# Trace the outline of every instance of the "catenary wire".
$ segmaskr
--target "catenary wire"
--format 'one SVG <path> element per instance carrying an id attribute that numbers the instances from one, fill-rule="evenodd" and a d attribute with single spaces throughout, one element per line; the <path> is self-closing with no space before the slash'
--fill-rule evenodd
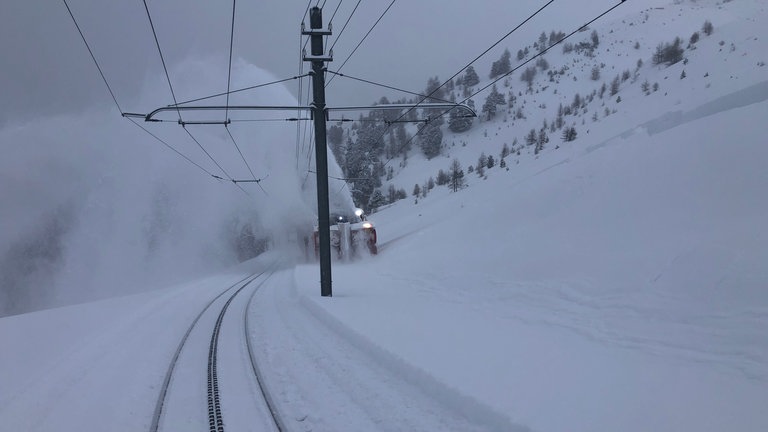
<path id="1" fill-rule="evenodd" d="M 219 180 L 223 180 L 222 178 L 213 174 L 205 168 L 199 164 L 195 162 L 187 156 L 147 129 L 139 123 L 132 118 L 126 117 L 129 121 L 159 142 L 172 151 L 184 159 L 188 162 L 202 171 L 206 174 L 214 178 Z"/>
<path id="2" fill-rule="evenodd" d="M 463 72 L 463 71 L 485 55 L 492 49 L 497 46 L 503 41 L 553 3 L 556 0 L 550 0 L 543 5 L 512 29 L 469 62 L 427 95 L 400 115 L 384 129 L 378 139 L 382 139 L 389 130 L 392 124 L 399 123 L 402 119 L 432 96 L 449 82 Z M 417 132 L 399 148 L 397 153 L 408 145 L 419 134 Z M 385 164 L 385 167 L 394 157 L 390 157 Z"/>
<path id="3" fill-rule="evenodd" d="M 228 126 L 229 125 L 225 125 L 225 129 L 228 135 L 235 146 L 240 156 L 250 173 L 253 178 L 256 179 L 256 177 L 252 169 L 248 163 L 241 150 L 237 142 L 231 132 Z"/>
<path id="4" fill-rule="evenodd" d="M 112 89 L 107 80 L 98 62 L 72 12 L 66 0 L 63 1 L 84 43 L 90 54 L 92 59 L 98 70 L 102 79 L 110 93 L 114 102 L 118 109 L 122 115 L 123 112 Z M 206 174 L 214 178 L 219 178 L 165 141 L 160 138 L 138 123 L 133 119 L 129 117 L 125 117 L 132 123 L 139 128 L 169 149 L 181 157 L 189 163 L 201 170 Z"/>
<path id="5" fill-rule="evenodd" d="M 347 27 L 347 26 L 361 3 L 362 0 L 358 0 L 357 4 L 355 6 L 346 21 L 341 30 L 334 40 L 334 41 L 330 48 L 330 51 L 333 51 L 334 48 L 338 42 Z"/>
<path id="6" fill-rule="evenodd" d="M 183 129 L 187 134 L 198 146 L 208 157 L 221 171 L 224 175 L 227 180 L 232 180 L 232 178 L 226 171 L 210 154 L 193 134 L 189 131 L 187 127 L 182 126 Z"/>
<path id="7" fill-rule="evenodd" d="M 331 17 L 328 22 L 329 24 L 328 23 L 329 30 L 332 26 L 332 23 L 340 7 L 344 0 L 340 0 L 337 5 Z M 328 34 L 325 39 L 325 46 L 327 46 L 330 37 Z"/>
<path id="8" fill-rule="evenodd" d="M 156 135 L 132 118 L 124 115 L 122 116 L 127 119 L 134 125 L 193 166 L 212 178 L 219 180 L 225 180 L 225 179 L 212 173 L 201 165 L 196 162 Z M 63 1 L 82 39 L 84 44 L 89 52 L 94 63 L 98 70 L 105 85 L 109 91 L 116 106 L 121 115 L 124 113 L 114 93 L 84 35 L 79 25 L 66 0 Z M 252 197 L 247 191 L 233 181 L 234 184 L 247 196 Z M 185 128 L 185 130 L 196 143 L 200 144 Z M 200 146 L 207 155 L 208 153 Z"/>
<path id="9" fill-rule="evenodd" d="M 227 79 L 227 84 L 225 116 L 224 118 L 225 122 L 224 127 L 230 139 L 236 148 L 240 156 L 251 175 L 255 179 L 257 179 L 250 165 L 243 154 L 241 149 L 228 127 L 228 114 L 231 84 L 232 61 L 233 53 L 234 30 L 236 11 L 236 0 L 233 0 L 230 37 L 228 70 Z"/>
<path id="10" fill-rule="evenodd" d="M 550 0 L 543 5 L 524 20 L 482 52 L 455 73 L 449 78 L 441 83 L 438 87 L 431 91 L 426 97 L 422 99 L 400 116 L 397 120 L 400 120 L 413 110 L 415 109 L 449 82 L 460 74 L 466 69 L 489 52 L 507 38 L 535 17 L 549 6 L 556 0 Z"/>
<path id="11" fill-rule="evenodd" d="M 352 51 L 342 63 L 338 69 L 339 73 L 345 65 L 351 58 L 374 29 L 394 4 L 397 0 L 392 0 L 391 2 L 384 11 L 374 23 L 371 27 Z M 325 84 L 327 88 L 333 80 L 334 76 Z"/>
<path id="12" fill-rule="evenodd" d="M 311 129 L 309 123 L 305 122 L 303 125 L 303 138 L 301 142 L 301 151 L 304 152 L 307 148 L 307 144 L 308 140 L 307 136 L 308 130 L 313 133 L 313 129 Z M 310 94 L 309 87 L 312 80 L 308 80 L 306 96 L 306 104 L 309 105 Z M 311 151 L 307 151 L 307 157 L 311 159 Z M 309 148 L 311 149 L 311 142 L 310 140 Z M 310 135 L 309 140 L 313 139 Z"/>
<path id="13" fill-rule="evenodd" d="M 310 74 L 304 74 L 279 80 L 246 87 L 226 92 L 219 93 L 207 96 L 201 97 L 180 102 L 174 105 L 168 105 L 169 107 L 178 106 L 209 99 L 236 93 L 255 89 L 263 87 L 277 84 L 292 80 L 300 79 Z"/>
<path id="14" fill-rule="evenodd" d="M 299 150 L 301 138 L 301 125 L 297 122 L 296 129 L 295 152 L 296 169 L 298 170 L 300 157 L 300 150 Z M 303 86 L 304 80 L 299 78 L 297 97 L 297 117 L 301 116 L 301 109 L 300 109 L 303 92 Z M 299 38 L 299 75 L 302 75 L 304 71 L 304 63 L 302 41 L 303 36 L 300 31 Z"/>
<path id="15" fill-rule="evenodd" d="M 233 0 L 231 26 L 230 38 L 229 55 L 227 82 L 226 102 L 225 119 L 226 121 L 228 118 L 228 112 L 229 104 L 231 79 L 232 63 L 233 50 L 234 30 L 235 20 L 236 4 L 236 0 Z"/>
<path id="16" fill-rule="evenodd" d="M 97 68 L 99 73 L 111 96 L 121 115 L 123 112 L 111 87 L 106 79 L 102 69 L 96 59 L 94 54 L 87 41 L 70 8 L 66 0 L 63 0 L 68 12 L 84 43 L 93 61 Z"/>
<path id="17" fill-rule="evenodd" d="M 373 179 L 368 177 L 362 178 L 364 177 L 358 178 L 342 178 L 334 176 L 328 175 L 327 177 L 330 179 L 338 180 L 343 181 L 356 181 L 367 180 L 371 180 Z M 312 170 L 308 170 L 309 173 L 313 174 L 317 174 L 317 172 Z"/>
<path id="18" fill-rule="evenodd" d="M 613 6 L 562 38 L 548 46 L 541 51 L 509 71 L 501 75 L 486 85 L 465 98 L 461 103 L 465 102 L 471 98 L 484 91 L 500 81 L 528 64 L 534 60 L 542 56 L 555 46 L 561 43 L 575 34 L 586 28 L 593 23 L 614 10 L 627 0 L 622 0 Z M 450 108 L 449 111 L 453 109 L 454 108 Z"/>
<path id="19" fill-rule="evenodd" d="M 489 83 L 460 102 L 464 103 L 481 92 L 489 88 L 496 83 L 543 55 L 555 46 L 561 43 L 580 31 L 614 10 L 627 0 L 621 0 L 621 1 L 603 12 L 565 36 L 550 45 L 524 62 Z M 404 143 L 400 146 L 395 154 L 397 154 L 414 140 L 424 128 L 421 128 Z M 450 108 L 435 117 L 437 118 L 444 116 L 455 108 Z M 385 167 L 395 158 L 392 155 L 382 166 Z"/>
<path id="20" fill-rule="evenodd" d="M 157 35 L 146 0 L 143 0 L 143 2 L 145 9 L 150 25 L 156 45 L 167 80 L 172 97 L 174 101 L 175 106 L 179 106 L 178 105 L 177 99 L 172 85 L 166 64 L 159 42 Z M 182 119 L 181 112 L 177 108 L 177 112 L 180 122 Z"/>
<path id="21" fill-rule="evenodd" d="M 312 0 L 309 0 L 307 4 L 307 6 L 301 20 L 303 23 L 306 18 L 308 12 L 311 6 Z"/>
<path id="22" fill-rule="evenodd" d="M 179 104 L 177 99 L 171 82 L 166 63 L 164 59 L 155 28 L 146 0 L 143 0 L 143 2 L 153 35 L 163 67 L 174 103 L 180 122 L 182 122 L 181 112 L 179 108 Z M 187 134 L 220 170 L 230 181 L 232 178 L 226 171 L 210 154 L 193 134 L 182 124 L 183 129 Z M 246 192 L 239 185 L 237 187 Z"/>
<path id="23" fill-rule="evenodd" d="M 330 19 L 329 20 L 329 24 L 331 24 L 337 13 L 340 7 L 343 2 L 343 0 L 340 0 L 335 9 Z M 326 45 L 327 43 L 327 38 L 326 40 Z"/>
<path id="24" fill-rule="evenodd" d="M 295 122 L 308 121 L 312 118 L 304 118 L 278 118 L 256 119 L 236 119 L 230 120 L 230 123 L 235 123 L 256 122 Z"/>
<path id="25" fill-rule="evenodd" d="M 342 74 L 338 72 L 327 70 L 326 72 L 330 74 L 335 75 L 357 81 L 380 87 L 401 92 L 420 97 L 426 98 L 429 96 L 419 93 L 376 82 L 357 77 L 352 76 L 347 74 Z M 446 100 L 438 98 L 432 98 L 432 99 L 440 102 L 449 103 L 453 103 L 453 102 Z"/>

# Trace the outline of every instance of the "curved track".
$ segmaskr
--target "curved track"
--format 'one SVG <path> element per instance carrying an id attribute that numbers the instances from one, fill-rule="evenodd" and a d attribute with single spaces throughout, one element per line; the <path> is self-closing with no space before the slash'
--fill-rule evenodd
<path id="1" fill-rule="evenodd" d="M 254 289 L 243 307 L 242 328 L 247 329 L 246 312 L 256 292 L 269 278 L 274 271 L 270 269 L 257 274 L 252 274 L 234 283 L 210 300 L 191 323 L 181 340 L 171 360 L 159 393 L 149 431 L 156 432 L 160 430 L 175 430 L 180 426 L 196 429 L 203 425 L 201 421 L 189 423 L 190 409 L 198 412 L 191 417 L 202 418 L 199 412 L 205 412 L 210 432 L 225 432 L 225 426 L 222 406 L 219 373 L 220 368 L 219 364 L 220 342 L 227 312 L 231 305 L 242 291 L 249 287 Z M 261 396 L 251 404 L 263 406 L 247 409 L 250 416 L 255 411 L 270 419 L 264 422 L 265 426 L 283 432 L 283 423 L 279 417 L 268 390 L 263 386 L 258 367 L 253 356 L 249 354 L 246 369 L 253 372 L 253 376 L 239 377 L 237 381 L 254 382 Z M 205 373 L 207 410 L 191 398 L 189 389 L 198 389 L 193 393 L 203 393 L 195 384 L 203 379 Z M 242 335 L 236 336 L 241 345 L 244 339 L 248 353 L 252 352 L 251 343 L 245 330 Z M 170 413 L 175 398 L 175 407 L 194 405 L 185 412 Z M 207 364 L 204 372 L 202 368 L 204 355 L 201 349 L 206 340 L 209 341 L 207 348 Z M 230 349 L 226 353 L 228 361 L 237 360 L 236 350 Z M 211 326 L 211 323 L 217 306 L 219 312 Z M 207 327 L 210 337 L 203 338 Z M 262 279 L 256 286 L 251 284 L 258 279 Z M 174 392 L 174 387 L 180 388 Z"/>

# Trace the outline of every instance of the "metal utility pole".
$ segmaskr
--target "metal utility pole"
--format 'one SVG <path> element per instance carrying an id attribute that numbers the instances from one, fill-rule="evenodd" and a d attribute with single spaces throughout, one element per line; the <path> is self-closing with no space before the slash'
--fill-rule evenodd
<path id="1" fill-rule="evenodd" d="M 332 56 L 324 56 L 323 37 L 332 33 L 328 30 L 322 30 L 322 10 L 318 7 L 313 7 L 310 11 L 310 31 L 302 31 L 302 34 L 310 36 L 311 50 L 311 56 L 304 56 L 303 60 L 311 62 L 312 66 L 313 90 L 313 101 L 312 108 L 314 121 L 315 137 L 316 176 L 317 192 L 318 218 L 319 252 L 321 284 L 321 296 L 328 297 L 332 296 L 331 262 L 329 193 L 328 176 L 326 129 L 325 80 L 325 61 L 332 61 Z"/>
<path id="2" fill-rule="evenodd" d="M 391 104 L 366 107 L 362 106 L 326 107 L 325 96 L 325 62 L 333 61 L 331 53 L 324 55 L 323 36 L 331 35 L 330 27 L 326 30 L 322 29 L 322 10 L 318 7 L 313 7 L 310 11 L 310 29 L 306 30 L 302 22 L 302 35 L 310 35 L 311 55 L 304 55 L 303 60 L 312 63 L 313 93 L 314 99 L 311 106 L 262 106 L 248 105 L 238 106 L 228 105 L 224 106 L 175 104 L 158 108 L 146 114 L 130 113 L 123 113 L 123 117 L 140 118 L 147 122 L 163 122 L 161 114 L 170 111 L 177 112 L 186 111 L 203 112 L 224 110 L 228 112 L 265 110 L 290 112 L 298 110 L 311 111 L 314 123 L 318 217 L 318 231 L 321 285 L 321 296 L 332 297 L 331 260 L 330 219 L 326 127 L 329 111 L 345 111 L 394 110 L 413 109 L 418 106 L 424 109 L 459 109 L 465 112 L 465 116 L 476 117 L 476 113 L 467 106 L 453 103 L 420 103 L 416 105 L 400 104 Z M 214 125 L 229 124 L 230 119 L 223 121 L 210 121 L 178 122 L 183 126 L 187 124 L 205 124 Z M 229 179 L 234 183 L 245 181 Z"/>

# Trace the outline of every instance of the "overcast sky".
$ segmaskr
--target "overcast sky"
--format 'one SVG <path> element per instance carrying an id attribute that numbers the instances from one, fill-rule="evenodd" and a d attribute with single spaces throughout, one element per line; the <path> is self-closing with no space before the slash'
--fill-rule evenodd
<path id="1" fill-rule="evenodd" d="M 547 1 L 541 0 L 486 0 L 475 2 L 442 0 L 397 1 L 342 70 L 351 75 L 416 91 L 422 91 L 429 75 L 446 79 Z M 1 86 L 4 104 L 0 108 L 0 124 L 56 113 L 78 111 L 93 105 L 112 103 L 62 1 L 0 1 Z M 146 78 L 163 73 L 142 1 L 69 0 L 70 6 L 125 111 L 146 111 L 153 107 L 134 107 L 132 98 L 143 86 Z M 267 70 L 279 79 L 297 75 L 299 68 L 299 30 L 307 0 L 241 1 L 237 5 L 235 28 L 234 56 Z M 148 4 L 169 69 L 192 56 L 226 64 L 228 57 L 232 1 L 149 0 Z M 532 42 L 541 31 L 559 30 L 570 31 L 617 2 L 613 0 L 557 0 L 542 13 L 478 63 L 476 67 L 481 76 L 488 74 L 489 65 L 507 47 L 513 51 Z M 335 61 L 328 66 L 336 71 L 389 4 L 390 0 L 363 0 L 334 49 Z M 329 87 L 328 105 L 369 104 L 383 95 L 393 98 L 405 95 L 339 78 Z M 332 44 L 358 2 L 354 0 L 343 1 L 333 22 Z M 649 6 L 649 2 L 629 1 L 613 14 L 612 18 Z M 323 16 L 327 23 L 338 4 L 339 0 L 327 0 Z M 297 81 L 290 82 L 290 92 L 297 94 Z M 226 76 L 221 77 L 221 90 L 226 90 Z M 191 93 L 178 98 L 200 96 Z"/>

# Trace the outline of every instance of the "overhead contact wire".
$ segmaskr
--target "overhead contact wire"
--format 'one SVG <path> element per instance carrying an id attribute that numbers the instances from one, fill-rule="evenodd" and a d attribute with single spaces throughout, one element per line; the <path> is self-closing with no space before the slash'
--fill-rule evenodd
<path id="1" fill-rule="evenodd" d="M 494 43 L 473 59 L 449 78 L 441 83 L 439 86 L 432 91 L 424 98 L 417 103 L 400 116 L 397 120 L 400 120 L 413 110 L 419 106 L 453 79 L 462 73 L 466 69 L 489 52 L 507 38 L 535 17 L 549 6 L 557 0 L 550 0 L 542 6 Z"/>
<path id="2" fill-rule="evenodd" d="M 153 35 L 165 74 L 174 103 L 177 108 L 177 112 L 180 122 L 182 119 L 181 112 L 178 108 L 178 104 L 177 100 L 170 78 L 169 74 L 159 42 L 157 35 L 146 0 L 143 0 L 143 2 Z"/>
<path id="3" fill-rule="evenodd" d="M 339 72 L 351 58 L 374 29 L 387 13 L 397 0 L 392 0 L 388 6 L 371 27 L 368 31 L 363 37 L 357 45 L 347 57 L 338 69 Z M 333 80 L 334 76 L 326 83 L 326 88 Z"/>
<path id="4" fill-rule="evenodd" d="M 99 73 L 121 115 L 123 112 L 118 102 L 114 93 L 105 76 L 101 67 L 96 59 L 94 54 L 83 33 L 75 18 L 73 13 L 70 8 L 66 0 L 63 0 L 68 12 L 84 43 L 93 61 L 97 68 Z"/>
<path id="5" fill-rule="evenodd" d="M 429 97 L 421 93 L 415 92 L 392 86 L 384 84 L 345 74 L 329 70 L 325 71 L 330 74 L 335 75 L 357 81 L 380 87 L 401 92 L 408 94 L 425 98 Z M 447 103 L 453 103 L 453 102 L 446 100 L 438 98 L 431 98 L 437 101 Z"/>
<path id="6" fill-rule="evenodd" d="M 330 48 L 330 51 L 332 51 L 338 42 L 344 32 L 359 6 L 360 5 L 362 0 L 358 0 L 357 4 L 355 6 L 346 21 L 341 30 L 334 40 L 334 42 Z"/>
<path id="7" fill-rule="evenodd" d="M 332 23 L 332 22 L 336 15 L 340 7 L 343 2 L 343 0 L 340 0 L 331 17 L 329 21 L 329 24 Z M 326 42 L 327 44 L 327 39 Z"/>
<path id="8" fill-rule="evenodd" d="M 233 1 L 230 36 L 229 57 L 228 68 L 227 85 L 224 126 L 229 137 L 236 148 L 240 156 L 251 175 L 255 181 L 256 177 L 252 169 L 246 159 L 240 147 L 229 129 L 228 124 L 229 120 L 228 115 L 231 81 L 232 62 L 233 52 L 234 30 L 236 11 L 236 0 Z"/>
<path id="9" fill-rule="evenodd" d="M 464 103 L 470 99 L 518 70 L 548 52 L 550 49 L 568 39 L 577 33 L 611 12 L 623 4 L 626 0 L 621 1 L 603 12 L 565 36 L 550 45 L 524 62 L 494 80 L 488 84 L 464 99 L 461 103 Z M 422 130 L 418 130 L 415 134 L 402 145 L 398 149 L 397 154 L 415 139 Z M 443 117 L 455 108 L 449 108 L 435 118 Z M 384 164 L 384 168 L 392 161 L 394 157 L 390 157 Z M 540 10 L 535 13 L 541 12 L 541 8 Z M 473 62 L 477 60 L 476 58 Z"/>
<path id="10" fill-rule="evenodd" d="M 226 101 L 225 120 L 228 120 L 228 113 L 230 93 L 231 76 L 232 64 L 233 50 L 234 30 L 235 20 L 236 4 L 236 0 L 233 0 L 231 27 L 230 37 L 229 58 L 228 69 L 227 84 Z"/>
<path id="11" fill-rule="evenodd" d="M 224 169 L 210 154 L 198 140 L 186 127 L 182 126 L 183 129 L 187 134 L 198 146 L 206 155 L 221 171 L 225 176 L 225 178 L 217 177 L 219 176 L 213 176 L 220 179 L 225 179 L 232 181 L 232 177 Z"/>
<path id="12" fill-rule="evenodd" d="M 227 95 L 268 86 L 277 84 L 292 80 L 299 79 L 309 75 L 305 74 L 303 75 L 295 76 L 283 79 L 251 86 L 246 87 L 238 89 L 197 98 L 181 102 L 174 105 L 167 105 L 170 107 L 179 106 L 191 103 L 214 98 Z"/>
<path id="13" fill-rule="evenodd" d="M 311 6 L 311 4 L 312 0 L 309 0 L 301 21 L 302 21 L 303 23 L 306 18 L 308 12 Z"/>
<path id="14" fill-rule="evenodd" d="M 150 131 L 140 124 L 136 122 L 133 118 L 125 117 L 130 121 L 136 126 L 152 137 L 156 140 L 175 153 L 184 159 L 188 162 L 202 171 L 206 174 L 218 180 L 222 180 L 222 178 L 213 174 L 208 170 L 199 164 L 195 162 L 187 156 Z"/>
<path id="15" fill-rule="evenodd" d="M 587 28 L 590 25 L 604 16 L 611 12 L 627 0 L 621 0 L 621 1 L 575 30 L 547 47 L 527 60 L 506 73 L 500 76 L 485 86 L 478 90 L 462 101 L 462 103 L 482 92 L 506 77 L 528 64 L 532 61 L 542 56 L 552 48 L 561 43 L 583 29 Z"/>
<path id="16" fill-rule="evenodd" d="M 66 0 L 63 1 L 73 21 L 93 61 L 99 72 L 102 79 L 119 111 L 123 114 L 123 112 L 111 87 L 84 35 L 73 13 Z M 209 176 L 217 179 L 221 179 L 199 164 L 156 135 L 151 132 L 132 118 L 126 117 L 133 124 L 149 135 L 157 141 Z"/>
<path id="17" fill-rule="evenodd" d="M 512 29 L 487 48 L 455 73 L 451 77 L 444 81 L 436 88 L 404 112 L 388 125 L 381 134 L 379 139 L 383 138 L 389 130 L 392 124 L 399 122 L 408 114 L 434 95 L 438 91 L 449 82 L 463 72 L 463 71 L 485 55 L 528 22 L 552 4 L 556 0 L 550 0 L 543 5 Z M 400 146 L 395 154 L 400 152 L 404 148 L 419 134 L 420 130 L 408 140 L 404 144 Z M 384 165 L 385 167 L 395 156 L 388 159 Z M 441 114 L 439 117 L 445 114 Z"/>

